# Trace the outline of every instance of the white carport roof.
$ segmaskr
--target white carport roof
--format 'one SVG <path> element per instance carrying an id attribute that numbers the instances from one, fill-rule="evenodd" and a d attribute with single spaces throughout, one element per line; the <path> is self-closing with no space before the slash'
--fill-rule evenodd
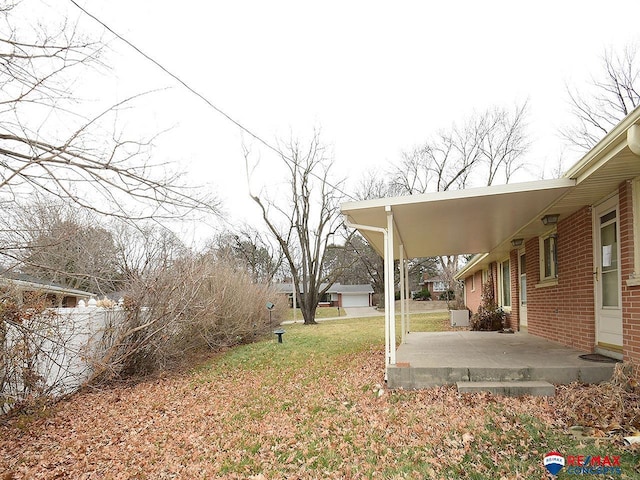
<path id="1" fill-rule="evenodd" d="M 386 228 L 388 211 L 392 213 L 395 228 L 394 243 L 396 247 L 403 246 L 407 258 L 491 252 L 502 245 L 509 251 L 511 239 L 517 237 L 517 233 L 528 226 L 538 228 L 543 226 L 539 221 L 532 225 L 532 219 L 539 219 L 551 204 L 567 193 L 576 184 L 573 179 L 560 179 L 468 189 L 346 203 L 342 205 L 342 211 L 350 223 L 354 224 Z M 383 237 L 380 233 L 359 229 L 377 252 L 383 254 Z M 395 248 L 395 258 L 399 258 L 399 249 Z"/>
<path id="2" fill-rule="evenodd" d="M 476 266 L 500 259 L 512 249 L 511 240 L 517 238 L 529 239 L 544 234 L 547 229 L 540 220 L 546 213 L 560 214 L 561 219 L 583 207 L 594 204 L 613 192 L 621 182 L 640 175 L 640 107 L 637 107 L 610 132 L 560 179 L 522 183 L 344 203 L 341 210 L 350 224 L 387 229 L 387 214 L 391 212 L 394 224 L 394 255 L 395 259 L 462 254 L 486 254 L 481 258 L 475 258 Z M 382 234 L 363 228 L 357 229 L 382 256 L 384 250 Z M 400 255 L 399 245 L 404 248 L 404 255 Z"/>

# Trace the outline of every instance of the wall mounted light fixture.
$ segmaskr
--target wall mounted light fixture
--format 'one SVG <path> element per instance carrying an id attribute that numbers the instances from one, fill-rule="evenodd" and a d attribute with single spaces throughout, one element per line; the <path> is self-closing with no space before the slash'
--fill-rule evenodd
<path id="1" fill-rule="evenodd" d="M 514 247 L 518 247 L 522 245 L 524 241 L 524 239 L 522 238 L 516 238 L 511 240 L 511 245 Z"/>
<path id="2" fill-rule="evenodd" d="M 557 224 L 559 218 L 559 214 L 547 214 L 541 218 L 542 223 L 545 225 L 552 225 Z"/>

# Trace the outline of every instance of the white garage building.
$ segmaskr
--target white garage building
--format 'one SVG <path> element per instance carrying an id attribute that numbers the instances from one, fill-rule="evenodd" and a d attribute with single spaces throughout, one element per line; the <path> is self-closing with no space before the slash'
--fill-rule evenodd
<path id="1" fill-rule="evenodd" d="M 334 283 L 327 291 L 319 303 L 319 306 L 352 307 L 364 307 L 373 306 L 373 289 L 370 284 L 360 285 L 343 285 L 339 283 Z M 287 294 L 290 300 L 292 306 L 293 287 L 293 283 L 283 283 L 277 285 L 278 290 L 285 294 Z"/>
<path id="2" fill-rule="evenodd" d="M 372 306 L 373 288 L 369 285 L 347 285 L 335 284 L 328 290 L 331 294 L 331 303 L 334 304 L 338 302 L 336 306 L 345 307 L 365 307 Z"/>

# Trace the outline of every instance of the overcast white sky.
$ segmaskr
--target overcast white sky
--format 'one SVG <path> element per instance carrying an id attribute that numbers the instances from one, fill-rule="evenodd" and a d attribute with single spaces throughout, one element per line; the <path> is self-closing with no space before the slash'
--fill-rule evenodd
<path id="1" fill-rule="evenodd" d="M 357 181 L 368 168 L 384 169 L 404 151 L 424 141 L 437 130 L 491 105 L 510 106 L 528 99 L 530 104 L 529 133 L 534 145 L 527 160 L 534 166 L 518 181 L 537 179 L 544 164 L 549 171 L 563 152 L 557 129 L 569 122 L 566 85 L 583 86 L 597 69 L 605 47 L 619 49 L 626 43 L 640 40 L 640 0 L 515 2 L 511 1 L 395 1 L 208 1 L 78 0 L 81 4 L 237 120 L 268 141 L 293 136 L 307 137 L 315 126 L 321 128 L 323 141 L 333 146 L 338 174 Z M 131 92 L 171 85 L 173 90 L 153 95 L 132 127 L 145 131 L 174 126 L 159 142 L 156 154 L 184 162 L 198 181 L 215 184 L 234 221 L 255 218 L 256 209 L 248 200 L 239 130 L 123 43 L 112 40 L 111 75 L 92 84 L 104 96 L 124 96 Z M 68 10 L 74 18 L 83 16 L 67 0 L 43 0 L 52 10 Z M 277 169 L 277 159 L 263 151 L 262 167 Z M 101 30 L 91 19 L 83 18 L 80 24 L 86 29 Z M 575 153 L 564 155 L 567 168 L 580 158 Z M 253 185 L 273 180 L 264 172 Z"/>

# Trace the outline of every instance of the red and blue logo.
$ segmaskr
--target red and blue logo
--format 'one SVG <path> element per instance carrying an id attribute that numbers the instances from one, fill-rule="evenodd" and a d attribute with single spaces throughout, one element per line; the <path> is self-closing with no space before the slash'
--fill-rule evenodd
<path id="1" fill-rule="evenodd" d="M 555 476 L 565 467 L 567 475 L 622 475 L 621 459 L 619 455 L 569 455 L 565 458 L 562 454 L 556 451 L 552 451 L 544 455 L 543 462 L 545 467 L 549 473 Z"/>
<path id="2" fill-rule="evenodd" d="M 548 472 L 555 476 L 561 471 L 565 464 L 565 460 L 561 453 L 556 451 L 552 451 L 544 455 L 543 463 Z"/>

